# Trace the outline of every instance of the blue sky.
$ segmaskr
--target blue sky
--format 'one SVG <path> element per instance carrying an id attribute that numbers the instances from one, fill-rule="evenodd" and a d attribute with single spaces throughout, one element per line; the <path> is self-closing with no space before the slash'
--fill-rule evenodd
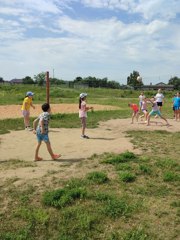
<path id="1" fill-rule="evenodd" d="M 180 77 L 180 33 L 179 29 L 180 21 L 180 0 L 78 0 L 0 0 L 0 76 L 5 80 L 9 80 L 13 78 L 22 78 L 26 76 L 34 76 L 41 72 L 49 71 L 52 77 L 54 72 L 55 77 L 65 80 L 73 80 L 79 76 L 83 77 L 94 76 L 98 78 L 102 78 L 106 77 L 110 80 L 114 80 L 126 85 L 127 78 L 134 70 L 139 71 L 145 84 L 163 82 L 167 83 L 170 77 L 176 76 Z"/>

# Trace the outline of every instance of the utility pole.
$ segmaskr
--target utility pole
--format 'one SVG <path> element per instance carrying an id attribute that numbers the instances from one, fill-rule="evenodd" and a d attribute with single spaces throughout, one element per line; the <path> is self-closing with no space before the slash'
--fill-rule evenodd
<path id="1" fill-rule="evenodd" d="M 49 105 L 50 100 L 49 102 L 49 89 L 50 88 L 49 84 L 50 86 L 49 81 L 49 73 L 47 70 L 46 75 L 46 101 Z"/>

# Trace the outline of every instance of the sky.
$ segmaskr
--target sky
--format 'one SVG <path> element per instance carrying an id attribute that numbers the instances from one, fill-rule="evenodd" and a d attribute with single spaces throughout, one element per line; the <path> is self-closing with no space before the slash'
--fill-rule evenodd
<path id="1" fill-rule="evenodd" d="M 10 80 L 14 78 L 23 78 L 27 76 L 33 77 L 39 73 L 49 71 L 50 77 L 54 77 L 65 80 L 73 80 L 77 77 L 84 78 L 90 76 L 98 78 L 106 78 L 117 81 L 121 84 L 126 84 L 128 76 L 134 71 L 138 71 L 142 77 L 144 84 L 156 83 L 161 82 L 167 83 L 170 78 L 176 76 L 180 77 L 180 0 L 0 0 L 0 76 L 5 80 Z"/>

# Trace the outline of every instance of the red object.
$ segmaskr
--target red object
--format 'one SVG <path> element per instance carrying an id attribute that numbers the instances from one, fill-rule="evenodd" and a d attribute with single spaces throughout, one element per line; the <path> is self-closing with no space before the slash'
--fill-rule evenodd
<path id="1" fill-rule="evenodd" d="M 137 104 L 131 104 L 131 107 L 133 111 L 138 111 L 139 109 Z"/>

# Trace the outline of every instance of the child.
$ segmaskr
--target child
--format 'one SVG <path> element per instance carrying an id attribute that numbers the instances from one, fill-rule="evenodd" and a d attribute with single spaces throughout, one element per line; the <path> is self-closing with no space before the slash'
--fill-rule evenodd
<path id="1" fill-rule="evenodd" d="M 32 104 L 32 100 L 34 93 L 30 91 L 28 93 L 27 91 L 25 98 L 24 97 L 23 103 L 21 108 L 24 119 L 24 121 L 25 129 L 30 131 L 34 130 L 30 127 L 30 108 L 31 106 L 34 110 L 35 108 L 36 107 Z"/>
<path id="2" fill-rule="evenodd" d="M 143 113 L 145 118 L 145 122 L 147 122 L 148 113 L 147 106 L 147 98 L 144 98 L 142 102 L 141 109 L 141 110 Z"/>
<path id="3" fill-rule="evenodd" d="M 86 135 L 85 134 L 86 125 L 87 111 L 91 109 L 93 110 L 93 107 L 87 107 L 86 105 L 86 101 L 87 93 L 81 93 L 79 97 L 79 118 L 81 119 L 82 129 L 82 133 L 81 137 L 84 138 L 88 139 L 90 138 Z"/>
<path id="4" fill-rule="evenodd" d="M 34 120 L 33 125 L 33 129 L 34 127 L 33 133 L 36 134 L 38 143 L 35 152 L 35 161 L 39 161 L 43 160 L 43 159 L 39 157 L 38 152 L 39 154 L 39 149 L 41 145 L 42 141 L 43 141 L 46 143 L 47 149 L 49 153 L 51 156 L 52 160 L 55 160 L 62 156 L 59 153 L 58 155 L 53 153 L 49 139 L 48 134 L 48 128 L 50 117 L 50 113 L 51 111 L 50 106 L 48 103 L 44 103 L 42 106 L 43 113 L 39 115 L 39 117 L 38 118 Z M 37 122 L 39 121 L 38 126 L 37 126 Z M 36 125 L 37 127 L 36 129 Z"/>
<path id="5" fill-rule="evenodd" d="M 143 92 L 141 92 L 141 94 L 139 96 L 139 111 L 141 111 L 142 105 L 142 103 L 145 98 L 145 96 Z"/>
<path id="6" fill-rule="evenodd" d="M 152 99 L 148 99 L 148 101 L 150 101 L 153 105 L 152 104 L 152 109 L 147 118 L 147 126 L 151 125 L 150 124 L 150 117 L 153 115 L 157 115 L 164 120 L 167 124 L 168 127 L 169 125 L 169 124 L 166 118 L 163 117 L 160 111 L 156 100 L 154 96 Z"/>
<path id="7" fill-rule="evenodd" d="M 137 104 L 135 104 L 129 103 L 128 106 L 131 107 L 132 111 L 133 109 L 132 120 L 131 124 L 135 123 L 134 122 L 134 120 L 135 116 L 137 121 L 138 121 L 139 115 L 139 108 Z"/>
<path id="8" fill-rule="evenodd" d="M 176 97 L 173 98 L 173 106 L 175 115 L 175 119 L 176 121 L 180 120 L 180 93 L 178 92 L 177 91 Z"/>

